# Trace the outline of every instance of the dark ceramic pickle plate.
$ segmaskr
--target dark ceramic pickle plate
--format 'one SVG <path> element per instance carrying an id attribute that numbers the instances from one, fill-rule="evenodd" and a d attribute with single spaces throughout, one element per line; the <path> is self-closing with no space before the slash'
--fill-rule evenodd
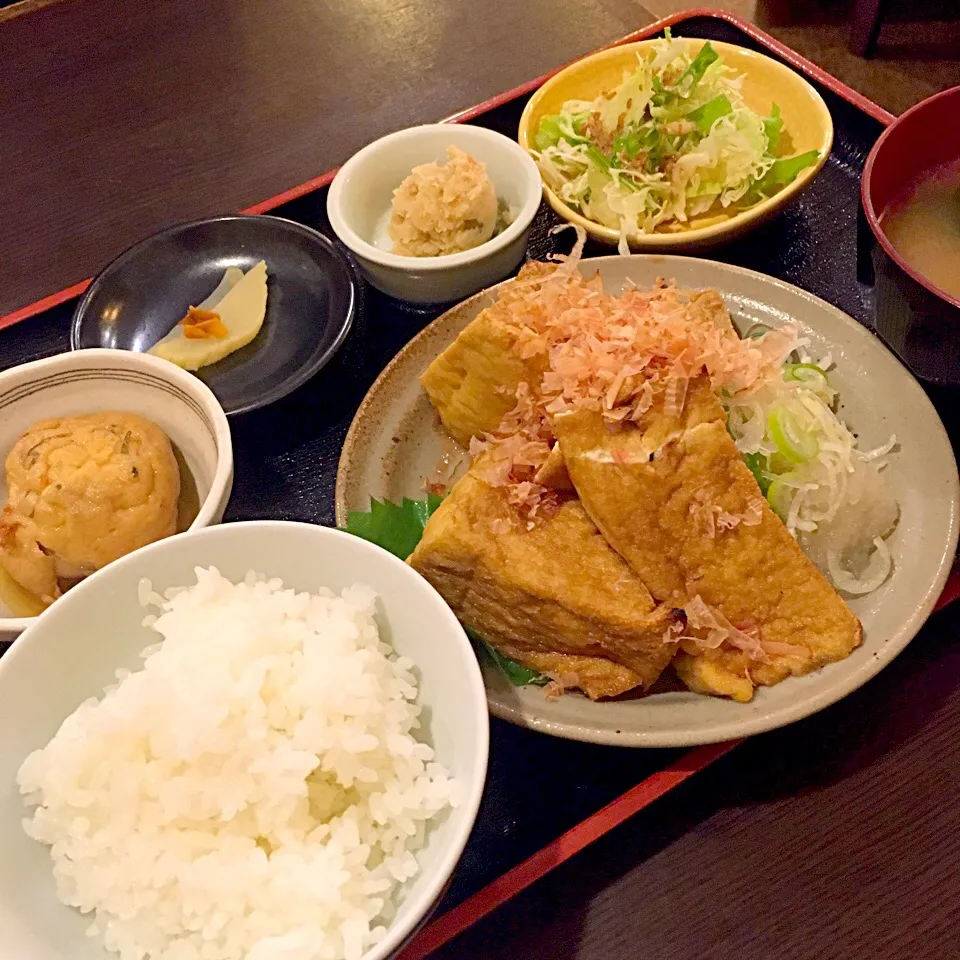
<path id="1" fill-rule="evenodd" d="M 197 305 L 212 292 L 229 266 L 247 271 L 262 259 L 268 270 L 267 310 L 263 325 L 254 341 L 217 363 L 201 369 L 197 374 L 212 390 L 229 416 L 262 408 L 294 391 L 327 364 L 348 335 L 354 315 L 358 277 L 349 258 L 326 236 L 302 224 L 274 216 L 225 216 L 173 226 L 135 244 L 112 261 L 93 281 L 76 308 L 71 329 L 72 349 L 100 347 L 145 351 L 168 333 L 190 305 Z"/>
<path id="2" fill-rule="evenodd" d="M 237 476 L 227 520 L 277 517 L 333 525 L 333 496 L 339 452 L 353 415 L 367 390 L 382 368 L 414 334 L 445 309 L 443 304 L 421 310 L 392 300 L 360 284 L 355 322 L 341 349 L 318 375 L 272 406 L 232 418 Z M 676 761 L 682 751 L 628 750 L 571 742 L 543 736 L 493 720 L 488 783 L 478 822 L 438 913 L 448 911 L 647 778 Z M 856 241 L 860 175 L 868 152 L 883 129 L 883 123 L 814 78 L 834 118 L 834 150 L 820 175 L 800 198 L 768 224 L 734 244 L 711 251 L 711 257 L 770 274 L 819 295 L 870 327 L 869 291 L 857 286 Z M 64 304 L 18 326 L 0 331 L 0 368 L 69 349 L 69 321 L 74 304 Z M 718 17 L 696 16 L 674 19 L 674 34 L 731 42 L 778 57 L 776 52 L 741 28 Z M 571 247 L 571 231 L 549 234 L 558 220 L 544 203 L 531 230 L 528 257 L 535 260 Z M 276 208 L 272 213 L 332 235 L 325 215 L 326 189 L 320 189 Z M 514 137 L 528 95 L 519 95 L 471 121 Z M 586 256 L 611 254 L 609 248 L 587 247 Z"/>

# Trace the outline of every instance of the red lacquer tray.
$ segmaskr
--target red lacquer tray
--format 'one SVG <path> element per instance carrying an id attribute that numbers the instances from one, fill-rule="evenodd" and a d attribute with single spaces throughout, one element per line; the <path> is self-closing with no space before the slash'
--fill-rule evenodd
<path id="1" fill-rule="evenodd" d="M 404 949 L 403 960 L 419 960 L 607 832 L 734 748 L 734 742 L 681 751 L 629 751 L 556 741 L 494 721 L 488 789 L 473 838 L 433 921 Z M 616 42 L 623 43 L 655 36 L 669 25 L 676 34 L 728 41 L 765 52 L 805 74 L 823 94 L 835 121 L 835 147 L 825 169 L 801 199 L 756 234 L 710 255 L 777 276 L 825 298 L 869 326 L 869 307 L 856 282 L 856 223 L 859 177 L 868 150 L 893 116 L 749 23 L 727 13 L 702 8 L 664 19 Z M 237 479 L 228 520 L 275 516 L 332 524 L 336 461 L 346 430 L 364 392 L 392 355 L 436 314 L 404 307 L 367 289 L 357 325 L 340 357 L 307 387 L 261 414 L 234 421 Z M 86 288 L 86 281 L 0 318 L 0 368 L 68 348 L 68 323 L 74 300 Z M 272 212 L 329 231 L 324 212 L 326 189 L 335 171 L 330 172 L 248 208 L 247 213 Z M 489 126 L 513 137 L 527 97 L 548 79 L 549 73 L 447 119 Z M 548 234 L 554 216 L 544 206 L 532 232 L 531 255 L 540 258 L 551 249 Z M 311 433 L 297 425 L 317 421 L 301 414 L 322 401 L 325 421 Z M 941 607 L 960 596 L 960 575 L 955 570 L 940 600 Z M 366 315 L 381 321 L 375 337 L 367 334 Z M 267 480 L 274 495 L 267 504 L 261 494 Z"/>

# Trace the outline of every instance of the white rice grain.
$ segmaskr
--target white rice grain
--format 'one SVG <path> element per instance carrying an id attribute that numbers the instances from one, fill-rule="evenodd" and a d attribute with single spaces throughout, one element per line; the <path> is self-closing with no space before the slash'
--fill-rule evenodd
<path id="1" fill-rule="evenodd" d="M 337 596 L 326 590 L 310 596 L 283 589 L 281 581 L 252 574 L 234 585 L 213 569 L 197 569 L 197 585 L 157 595 L 147 580 L 138 585 L 139 599 L 160 606 L 153 627 L 163 640 L 145 650 L 142 670 L 122 673 L 100 700 L 87 700 L 68 718 L 50 744 L 25 759 L 17 779 L 28 804 L 37 807 L 24 826 L 31 837 L 50 846 L 58 893 L 63 902 L 93 916 L 89 932 L 126 960 L 356 960 L 386 933 L 402 887 L 420 871 L 415 852 L 424 845 L 430 819 L 456 802 L 454 785 L 428 745 L 415 739 L 419 713 L 413 661 L 395 655 L 377 634 L 374 591 L 357 584 Z"/>

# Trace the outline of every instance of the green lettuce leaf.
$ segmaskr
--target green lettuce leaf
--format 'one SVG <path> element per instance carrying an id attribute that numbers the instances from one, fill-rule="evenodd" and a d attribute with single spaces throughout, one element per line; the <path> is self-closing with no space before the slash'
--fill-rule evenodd
<path id="1" fill-rule="evenodd" d="M 759 182 L 756 187 L 758 191 L 765 194 L 793 181 L 800 172 L 818 161 L 820 155 L 818 150 L 811 150 L 804 153 L 788 158 L 779 159 L 775 161 L 768 172 Z"/>
<path id="2" fill-rule="evenodd" d="M 505 657 L 471 628 L 465 626 L 465 631 L 473 643 L 480 656 L 499 669 L 514 686 L 523 686 L 528 685 L 543 686 L 550 682 L 548 678 Z"/>
<path id="3" fill-rule="evenodd" d="M 556 145 L 560 140 L 564 140 L 572 144 L 589 142 L 577 131 L 587 118 L 587 114 L 570 115 L 562 114 L 543 116 L 534 141 L 534 146 L 541 151 Z"/>
<path id="4" fill-rule="evenodd" d="M 686 115 L 686 119 L 694 122 L 697 126 L 697 132 L 703 137 L 708 135 L 715 121 L 733 111 L 732 105 L 726 95 L 721 94 L 705 103 L 698 108 Z"/>
<path id="5" fill-rule="evenodd" d="M 403 499 L 400 506 L 389 501 L 371 498 L 369 511 L 353 511 L 349 513 L 345 531 L 382 547 L 405 561 L 420 542 L 426 523 L 439 506 L 443 497 L 429 493 L 426 500 Z M 464 627 L 480 657 L 497 666 L 514 686 L 535 685 L 541 686 L 548 683 L 549 679 L 503 656 L 470 627 Z"/>
<path id="6" fill-rule="evenodd" d="M 774 154 L 779 144 L 783 123 L 779 106 L 775 102 L 772 106 L 771 115 L 763 120 L 764 128 L 768 141 L 768 151 Z"/>
<path id="7" fill-rule="evenodd" d="M 559 115 L 549 115 L 542 118 L 539 128 L 535 137 L 535 145 L 538 150 L 544 150 L 557 144 L 562 138 L 562 133 Z"/>

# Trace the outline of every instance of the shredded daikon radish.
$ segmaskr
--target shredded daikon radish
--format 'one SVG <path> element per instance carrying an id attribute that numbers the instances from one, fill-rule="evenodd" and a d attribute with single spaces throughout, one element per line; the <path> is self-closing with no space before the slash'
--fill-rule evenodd
<path id="1" fill-rule="evenodd" d="M 855 595 L 871 592 L 885 581 L 893 566 L 885 541 L 896 525 L 899 511 L 895 497 L 881 473 L 896 445 L 896 437 L 869 451 L 860 451 L 856 437 L 833 409 L 838 395 L 828 382 L 826 361 L 818 364 L 801 350 L 799 364 L 787 364 L 781 377 L 763 382 L 757 388 L 725 398 L 729 429 L 772 506 L 807 553 L 839 590 Z"/>

